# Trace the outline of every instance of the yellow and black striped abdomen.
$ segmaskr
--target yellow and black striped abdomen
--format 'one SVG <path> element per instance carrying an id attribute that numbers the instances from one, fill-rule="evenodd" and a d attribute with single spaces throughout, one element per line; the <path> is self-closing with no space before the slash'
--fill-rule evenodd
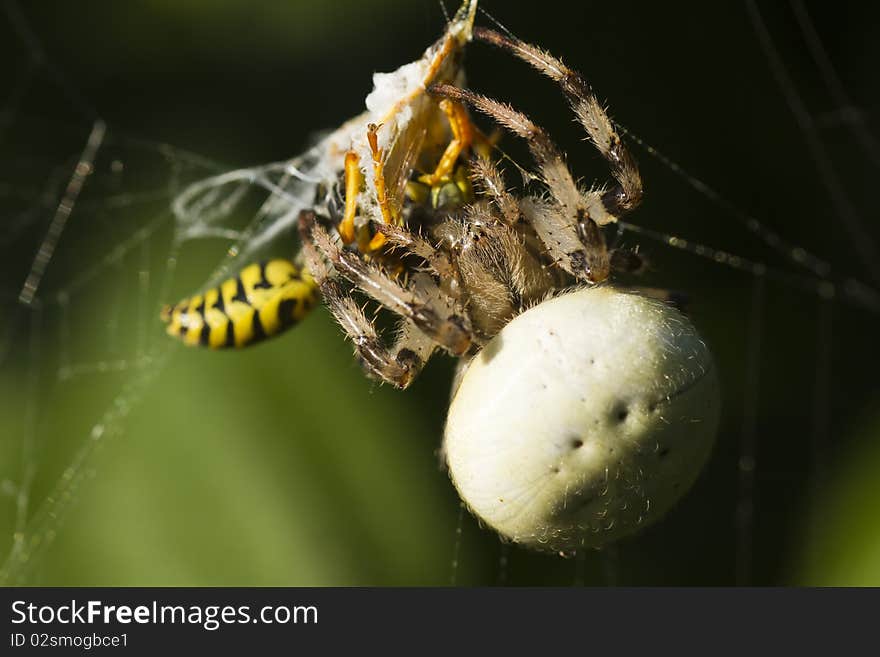
<path id="1" fill-rule="evenodd" d="M 189 345 L 201 345 L 215 348 L 244 347 L 279 334 L 299 322 L 318 303 L 319 291 L 311 276 L 288 260 L 276 259 L 246 266 L 236 277 L 226 280 L 217 287 L 163 309 L 161 317 L 168 324 L 167 332 Z"/>

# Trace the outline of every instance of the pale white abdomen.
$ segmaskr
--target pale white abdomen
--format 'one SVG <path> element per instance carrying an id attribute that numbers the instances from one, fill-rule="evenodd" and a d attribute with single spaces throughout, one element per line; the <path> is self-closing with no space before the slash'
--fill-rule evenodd
<path id="1" fill-rule="evenodd" d="M 600 547 L 656 520 L 672 506 L 694 482 L 712 449 L 720 410 L 719 390 L 711 355 L 690 321 L 675 308 L 658 301 L 607 286 L 574 291 L 544 302 L 514 319 L 470 363 L 451 402 L 443 444 L 451 476 L 464 502 L 479 518 L 506 538 L 536 549 L 567 552 L 585 547 Z"/>

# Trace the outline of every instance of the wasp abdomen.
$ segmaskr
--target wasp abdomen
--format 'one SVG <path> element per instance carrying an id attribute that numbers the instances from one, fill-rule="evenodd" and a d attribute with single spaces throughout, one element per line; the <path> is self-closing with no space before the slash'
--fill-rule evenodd
<path id="1" fill-rule="evenodd" d="M 308 273 L 287 260 L 276 259 L 249 265 L 240 271 L 238 275 L 205 292 L 164 308 L 160 317 L 168 324 L 167 333 L 177 337 L 187 344 L 207 346 L 215 349 L 247 346 L 279 334 L 298 323 L 317 304 L 319 293 L 316 284 Z"/>

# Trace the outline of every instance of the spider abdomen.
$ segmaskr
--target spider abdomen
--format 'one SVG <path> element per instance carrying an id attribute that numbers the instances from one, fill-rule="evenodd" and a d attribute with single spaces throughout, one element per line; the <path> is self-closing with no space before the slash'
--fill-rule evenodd
<path id="1" fill-rule="evenodd" d="M 479 518 L 507 538 L 530 547 L 557 552 L 604 545 L 639 529 L 662 516 L 693 483 L 709 455 L 716 431 L 720 406 L 718 386 L 711 355 L 689 320 L 669 305 L 610 287 L 580 289 L 546 301 L 514 319 L 471 362 L 455 394 L 448 415 L 444 446 L 451 476 L 464 501 Z"/>

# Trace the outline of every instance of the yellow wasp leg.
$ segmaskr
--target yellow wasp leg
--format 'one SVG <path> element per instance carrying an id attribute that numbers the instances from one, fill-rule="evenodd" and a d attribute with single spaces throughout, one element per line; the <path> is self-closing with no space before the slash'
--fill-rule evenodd
<path id="1" fill-rule="evenodd" d="M 355 218 L 357 210 L 357 201 L 360 190 L 364 183 L 364 178 L 360 168 L 359 158 L 356 152 L 348 151 L 345 156 L 344 167 L 345 191 L 345 205 L 343 218 L 339 224 L 338 231 L 344 243 L 349 244 L 355 240 Z"/>
<path id="2" fill-rule="evenodd" d="M 376 194 L 376 199 L 381 210 L 383 222 L 389 224 L 397 223 L 388 199 L 384 173 L 384 152 L 378 145 L 378 129 L 382 126 L 370 123 L 368 127 L 367 139 L 372 153 Z M 367 247 L 368 252 L 373 252 L 381 248 L 387 240 L 383 234 L 377 233 L 372 238 Z"/>
<path id="3" fill-rule="evenodd" d="M 474 130 L 465 107 L 459 103 L 444 98 L 439 104 L 440 108 L 446 115 L 454 137 L 447 146 L 434 172 L 419 177 L 419 181 L 431 187 L 435 187 L 443 180 L 448 178 L 453 173 L 457 161 L 462 152 L 469 148 L 474 139 Z"/>

